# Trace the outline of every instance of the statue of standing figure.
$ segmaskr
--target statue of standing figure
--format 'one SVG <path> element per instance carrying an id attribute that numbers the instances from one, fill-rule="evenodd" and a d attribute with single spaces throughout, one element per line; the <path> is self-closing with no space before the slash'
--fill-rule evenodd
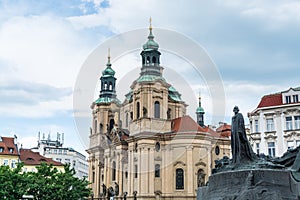
<path id="1" fill-rule="evenodd" d="M 232 161 L 233 164 L 237 164 L 244 163 L 248 161 L 254 161 L 255 157 L 256 157 L 250 145 L 246 135 L 245 127 L 244 123 L 244 119 L 241 113 L 239 113 L 239 109 L 236 105 L 232 111 L 236 114 L 232 117 L 231 134 L 231 142 L 232 158 L 233 156 Z"/>

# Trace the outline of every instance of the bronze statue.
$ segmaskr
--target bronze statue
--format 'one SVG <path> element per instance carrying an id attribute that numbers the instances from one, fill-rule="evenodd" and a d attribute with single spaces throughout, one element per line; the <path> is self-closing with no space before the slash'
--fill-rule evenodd
<path id="1" fill-rule="evenodd" d="M 103 192 L 103 196 L 106 196 L 107 189 L 105 184 L 102 184 Z"/>
<path id="2" fill-rule="evenodd" d="M 239 109 L 236 105 L 232 111 L 236 114 L 232 117 L 231 136 L 231 141 L 232 159 L 232 163 L 234 164 L 238 164 L 243 163 L 249 161 L 253 161 L 255 157 L 255 155 L 252 149 L 246 136 L 245 126 L 244 123 L 244 119 L 241 113 L 239 113 Z"/>

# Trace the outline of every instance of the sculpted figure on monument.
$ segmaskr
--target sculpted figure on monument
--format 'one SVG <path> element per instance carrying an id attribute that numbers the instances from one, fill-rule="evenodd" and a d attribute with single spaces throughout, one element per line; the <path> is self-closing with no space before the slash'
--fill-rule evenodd
<path id="1" fill-rule="evenodd" d="M 238 164 L 249 161 L 253 161 L 255 159 L 255 155 L 252 149 L 246 136 L 245 126 L 244 123 L 244 119 L 241 113 L 239 113 L 239 109 L 236 105 L 232 111 L 236 114 L 232 117 L 231 136 L 231 143 L 232 157 L 233 155 L 232 162 L 234 164 Z"/>

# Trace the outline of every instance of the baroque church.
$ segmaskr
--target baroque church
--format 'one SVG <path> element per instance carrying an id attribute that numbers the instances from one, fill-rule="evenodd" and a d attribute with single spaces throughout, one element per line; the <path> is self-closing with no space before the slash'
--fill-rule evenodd
<path id="1" fill-rule="evenodd" d="M 89 136 L 90 140 L 88 152 L 89 156 L 89 177 L 94 199 L 103 199 L 113 195 L 115 199 L 153 199 L 171 199 L 175 200 L 196 199 L 196 189 L 206 184 L 215 160 L 230 155 L 230 139 L 218 133 L 204 125 L 204 110 L 201 106 L 201 100 L 199 96 L 199 106 L 196 111 L 197 123 L 186 113 L 187 105 L 181 98 L 181 94 L 163 78 L 163 68 L 160 64 L 160 56 L 159 45 L 155 42 L 150 23 L 148 40 L 144 45 L 140 54 L 142 63 L 140 75 L 131 85 L 122 104 L 118 99 L 116 93 L 116 77 L 110 61 L 110 55 L 108 55 L 108 61 L 100 79 L 101 87 L 99 98 L 92 103 L 92 125 Z"/>

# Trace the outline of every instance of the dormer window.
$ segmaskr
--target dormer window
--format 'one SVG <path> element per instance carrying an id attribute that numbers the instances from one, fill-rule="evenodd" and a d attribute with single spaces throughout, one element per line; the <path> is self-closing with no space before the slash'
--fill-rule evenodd
<path id="1" fill-rule="evenodd" d="M 285 97 L 286 101 L 286 105 L 287 104 L 291 103 L 291 96 L 287 96 Z"/>
<path id="2" fill-rule="evenodd" d="M 298 103 L 300 101 L 298 99 L 298 95 L 293 95 L 293 101 L 294 103 Z"/>
<path id="3" fill-rule="evenodd" d="M 0 153 L 4 151 L 4 148 L 2 147 L 0 147 Z"/>
<path id="4" fill-rule="evenodd" d="M 9 148 L 9 152 L 12 153 L 14 152 L 14 149 L 13 148 Z"/>

